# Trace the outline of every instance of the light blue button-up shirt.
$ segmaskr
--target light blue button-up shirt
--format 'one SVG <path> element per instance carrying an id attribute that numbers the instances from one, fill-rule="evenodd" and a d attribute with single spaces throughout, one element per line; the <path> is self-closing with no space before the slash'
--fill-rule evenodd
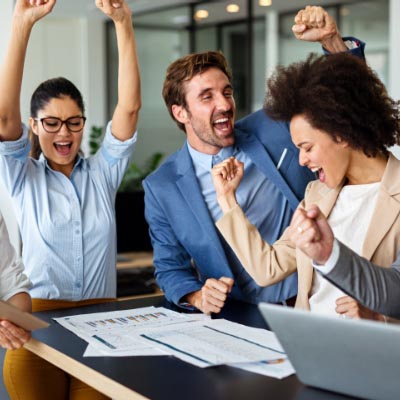
<path id="1" fill-rule="evenodd" d="M 236 192 L 237 200 L 250 222 L 257 227 L 263 239 L 272 244 L 280 237 L 285 229 L 290 223 L 292 212 L 288 201 L 277 187 L 263 174 L 246 154 L 236 146 L 222 148 L 218 154 L 214 156 L 198 152 L 187 143 L 201 191 L 214 223 L 222 217 L 222 212 L 217 201 L 216 194 L 210 171 L 213 165 L 232 156 L 244 163 L 244 176 Z M 279 283 L 268 287 L 259 287 L 245 270 L 236 256 L 224 239 L 220 236 L 233 273 L 235 277 L 236 291 L 233 295 L 246 301 L 257 304 L 261 301 L 276 303 L 281 302 L 297 294 L 297 274 L 292 275 Z"/>
<path id="2" fill-rule="evenodd" d="M 30 293 L 33 298 L 70 300 L 71 301 L 95 298 L 109 298 L 116 297 L 116 226 L 114 205 L 116 193 L 130 160 L 137 134 L 131 139 L 121 142 L 111 134 L 111 124 L 109 122 L 102 146 L 96 154 L 86 159 L 79 157 L 69 179 L 63 174 L 52 169 L 42 154 L 38 161 L 29 157 L 30 145 L 25 125 L 22 137 L 16 141 L 8 142 L 0 142 L 0 174 L 12 198 L 21 233 L 23 245 L 22 257 L 26 268 L 25 272 L 32 282 Z"/>

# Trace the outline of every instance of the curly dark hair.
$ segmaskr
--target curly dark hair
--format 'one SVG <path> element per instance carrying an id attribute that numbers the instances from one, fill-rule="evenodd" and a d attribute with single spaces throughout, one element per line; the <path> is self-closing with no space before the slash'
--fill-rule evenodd
<path id="1" fill-rule="evenodd" d="M 170 64 L 166 72 L 166 76 L 163 85 L 162 94 L 170 115 L 174 119 L 181 130 L 185 131 L 184 125 L 175 119 L 172 110 L 172 105 L 179 105 L 187 108 L 185 88 L 185 83 L 189 81 L 195 76 L 204 72 L 211 68 L 216 68 L 222 71 L 227 77 L 230 83 L 232 82 L 232 75 L 226 59 L 222 52 L 218 51 L 208 51 L 206 52 L 189 54 L 177 60 Z"/>
<path id="2" fill-rule="evenodd" d="M 332 137 L 335 141 L 341 139 L 347 142 L 352 148 L 363 151 L 368 157 L 373 157 L 380 153 L 387 155 L 389 147 L 399 143 L 400 136 L 399 103 L 391 99 L 388 95 L 385 87 L 372 69 L 368 67 L 364 60 L 347 53 L 325 56 L 310 55 L 306 61 L 294 63 L 287 67 L 279 66 L 267 83 L 267 92 L 264 104 L 264 110 L 272 119 L 290 121 L 295 115 L 302 115 L 315 128 L 323 131 Z"/>

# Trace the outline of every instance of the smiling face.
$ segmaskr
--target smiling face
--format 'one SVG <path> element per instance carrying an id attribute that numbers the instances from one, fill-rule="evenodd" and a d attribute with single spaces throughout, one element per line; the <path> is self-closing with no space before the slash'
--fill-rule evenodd
<path id="1" fill-rule="evenodd" d="M 216 68 L 211 68 L 195 76 L 185 84 L 186 101 L 187 107 L 175 105 L 172 108 L 175 118 L 184 125 L 189 143 L 195 150 L 208 154 L 215 154 L 219 152 L 221 148 L 234 145 L 234 128 L 235 106 L 233 95 L 233 89 L 227 76 L 220 70 Z"/>
<path id="2" fill-rule="evenodd" d="M 296 115 L 290 122 L 290 130 L 293 143 L 300 149 L 299 160 L 300 165 L 305 166 L 314 172 L 318 172 L 320 181 L 324 183 L 331 188 L 335 188 L 348 174 L 350 167 L 352 150 L 345 141 L 334 141 L 331 136 L 323 131 L 313 128 L 304 116 L 300 115 Z"/>
<path id="3" fill-rule="evenodd" d="M 30 123 L 33 133 L 38 136 L 41 149 L 51 168 L 64 174 L 69 177 L 74 166 L 76 157 L 79 151 L 82 139 L 83 129 L 78 132 L 70 132 L 64 122 L 61 127 L 60 131 L 56 133 L 49 133 L 45 131 L 40 121 L 30 118 Z M 55 117 L 64 120 L 73 117 L 82 116 L 82 111 L 74 100 L 67 96 L 62 96 L 64 97 L 51 99 L 38 113 L 36 117 L 38 119 L 51 117 Z"/>

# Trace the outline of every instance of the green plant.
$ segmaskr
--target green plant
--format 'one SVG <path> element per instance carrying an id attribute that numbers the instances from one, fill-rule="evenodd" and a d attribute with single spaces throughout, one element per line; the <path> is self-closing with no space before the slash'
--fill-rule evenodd
<path id="1" fill-rule="evenodd" d="M 140 190 L 143 190 L 142 181 L 152 172 L 157 168 L 163 158 L 164 154 L 160 152 L 156 152 L 149 157 L 146 161 L 144 167 L 139 167 L 136 163 L 131 163 L 126 172 L 119 188 L 119 192 L 128 192 Z"/>
<path id="2" fill-rule="evenodd" d="M 160 152 L 156 152 L 147 159 L 143 167 L 139 167 L 136 163 L 131 163 L 126 172 L 119 188 L 119 192 L 130 192 L 143 190 L 142 181 L 152 172 L 157 168 L 163 158 L 164 154 Z M 90 155 L 94 155 L 100 147 L 104 136 L 104 129 L 99 126 L 92 126 L 89 135 L 89 141 Z"/>
<path id="3" fill-rule="evenodd" d="M 101 145 L 103 138 L 104 134 L 103 133 L 103 128 L 99 126 L 92 126 L 91 129 L 89 136 L 89 149 L 90 155 L 94 155 L 97 151 Z"/>

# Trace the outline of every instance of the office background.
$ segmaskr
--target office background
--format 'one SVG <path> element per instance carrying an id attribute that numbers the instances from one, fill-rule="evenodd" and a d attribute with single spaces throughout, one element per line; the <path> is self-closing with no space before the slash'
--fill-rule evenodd
<path id="1" fill-rule="evenodd" d="M 139 140 L 134 160 L 140 166 L 154 152 L 162 152 L 167 156 L 182 145 L 184 135 L 171 120 L 161 97 L 161 89 L 165 71 L 169 63 L 188 52 L 219 49 L 225 53 L 233 71 L 238 118 L 261 107 L 263 100 L 266 79 L 277 64 L 288 64 L 294 61 L 304 59 L 310 51 L 321 52 L 318 45 L 296 41 L 290 31 L 296 12 L 307 4 L 324 6 L 337 20 L 342 35 L 358 37 L 367 42 L 366 52 L 367 60 L 387 86 L 390 94 L 396 99 L 400 99 L 400 76 L 397 72 L 400 59 L 398 48 L 400 41 L 400 0 L 329 1 L 273 0 L 271 6 L 261 6 L 263 0 L 198 1 L 188 0 L 129 0 L 133 15 L 142 79 L 142 108 L 139 123 Z M 23 121 L 28 122 L 30 96 L 39 83 L 50 77 L 64 76 L 73 81 L 83 93 L 88 116 L 83 148 L 88 155 L 88 136 L 91 126 L 104 126 L 111 115 L 116 100 L 116 76 L 117 62 L 115 37 L 112 24 L 106 22 L 92 0 L 58 0 L 54 13 L 35 26 L 29 46 L 22 90 L 22 105 Z M 14 0 L 0 0 L 0 61 L 4 57 L 9 33 Z M 19 248 L 20 242 L 11 204 L 0 185 L 0 208 L 5 216 L 13 243 Z M 236 4 L 239 8 L 236 13 L 227 11 L 228 4 Z M 400 150 L 393 150 L 399 156 Z M 0 398 L 5 398 L 0 391 Z"/>
<path id="2" fill-rule="evenodd" d="M 311 51 L 320 52 L 319 45 L 296 41 L 290 31 L 295 13 L 307 4 L 323 5 L 337 20 L 342 34 L 358 36 L 367 42 L 366 52 L 368 61 L 388 87 L 389 93 L 396 99 L 400 98 L 400 76 L 395 72 L 400 62 L 400 53 L 396 50 L 400 41 L 400 2 L 396 0 L 333 1 L 329 0 L 310 1 L 304 0 L 273 0 L 271 6 L 260 6 L 265 0 L 227 0 L 217 1 L 169 0 L 129 0 L 133 13 L 142 79 L 143 104 L 139 122 L 139 141 L 134 159 L 141 166 L 151 154 L 160 150 L 167 156 L 181 146 L 185 136 L 171 120 L 161 97 L 161 87 L 167 65 L 176 58 L 189 52 L 210 49 L 220 49 L 225 53 L 233 69 L 238 118 L 262 106 L 266 79 L 277 64 L 286 64 L 302 59 Z M 64 76 L 72 80 L 83 92 L 88 116 L 83 146 L 84 151 L 88 154 L 88 136 L 91 126 L 104 126 L 111 115 L 116 99 L 116 71 L 117 65 L 115 37 L 112 23 L 107 23 L 96 8 L 93 0 L 59 0 L 52 14 L 35 26 L 29 46 L 22 90 L 22 106 L 23 120 L 28 121 L 30 96 L 39 83 L 50 77 Z M 13 7 L 14 0 L 2 0 L 0 4 L 0 59 L 4 57 Z M 13 242 L 18 244 L 18 233 L 13 226 L 9 203 L 1 195 L 0 206 L 9 224 Z M 227 4 L 239 5 L 239 11 L 234 13 L 227 11 Z M 200 18 L 201 12 L 208 13 L 208 18 Z"/>

